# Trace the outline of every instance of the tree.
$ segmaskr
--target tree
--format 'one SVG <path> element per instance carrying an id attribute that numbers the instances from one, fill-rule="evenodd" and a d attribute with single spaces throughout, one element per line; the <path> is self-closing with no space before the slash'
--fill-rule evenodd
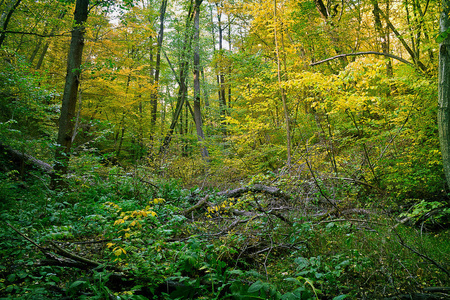
<path id="1" fill-rule="evenodd" d="M 167 4 L 167 0 L 162 0 L 160 10 L 160 26 L 158 35 L 157 40 L 157 48 L 156 59 L 155 72 L 154 81 L 157 87 L 159 86 L 159 81 L 161 65 L 161 53 L 162 45 L 164 34 L 164 21 L 166 10 Z M 157 114 L 158 95 L 158 87 L 152 94 L 151 97 L 151 107 L 152 105 L 151 113 L 152 117 L 151 118 L 151 124 L 152 130 L 155 125 Z"/>
<path id="2" fill-rule="evenodd" d="M 178 91 L 176 107 L 173 116 L 171 124 L 167 133 L 160 148 L 160 155 L 164 155 L 169 145 L 174 131 L 186 100 L 187 92 L 187 86 L 186 82 L 187 78 L 187 73 L 189 65 L 188 54 L 192 43 L 192 39 L 193 31 L 189 30 L 192 20 L 194 16 L 192 0 L 190 2 L 190 3 L 185 23 L 185 31 L 180 55 L 179 66 L 179 76 L 177 77 L 177 81 L 179 86 Z"/>
<path id="3" fill-rule="evenodd" d="M 449 17 L 450 9 L 450 0 L 442 0 L 442 9 L 440 17 L 440 34 L 438 38 L 440 42 L 439 61 L 439 101 L 438 120 L 439 134 L 444 170 L 448 185 L 450 188 L 450 38 L 449 34 L 450 30 L 450 21 Z"/>
<path id="4" fill-rule="evenodd" d="M 21 0 L 15 0 L 17 1 L 12 1 L 7 3 L 6 6 L 7 6 L 5 10 L 2 13 L 0 17 L 1 32 L 0 35 L 0 49 L 6 37 L 6 32 L 5 32 L 11 19 L 12 15 L 21 2 Z"/>
<path id="5" fill-rule="evenodd" d="M 57 141 L 57 145 L 55 153 L 55 161 L 54 172 L 52 178 L 52 187 L 56 188 L 60 186 L 60 176 L 67 173 L 73 134 L 75 124 L 74 119 L 81 73 L 81 65 L 84 43 L 85 25 L 88 15 L 89 0 L 77 0 L 74 15 L 74 26 L 72 30 L 71 40 L 67 63 L 67 71 L 63 97 L 62 102 Z"/>
<path id="6" fill-rule="evenodd" d="M 277 66 L 277 76 L 279 87 L 280 93 L 282 98 L 282 102 L 285 120 L 286 132 L 287 161 L 287 166 L 290 167 L 291 163 L 291 139 L 289 119 L 289 114 L 287 106 L 286 94 L 285 90 L 282 85 L 281 64 L 280 60 L 279 41 L 277 26 L 278 26 L 277 5 L 276 0 L 274 0 L 274 9 L 273 13 L 274 21 L 274 34 L 275 50 Z M 287 75 L 286 66 L 286 60 L 284 59 L 285 72 L 285 76 Z M 283 37 L 281 37 L 282 45 L 284 45 L 283 41 Z"/>
<path id="7" fill-rule="evenodd" d="M 195 0 L 194 13 L 194 60 L 193 64 L 194 70 L 194 119 L 196 127 L 197 135 L 199 141 L 202 142 L 204 139 L 204 135 L 202 127 L 202 121 L 200 101 L 200 67 L 199 30 L 200 8 L 203 0 Z M 204 145 L 202 148 L 202 157 L 208 157 L 209 155 L 207 148 Z"/>

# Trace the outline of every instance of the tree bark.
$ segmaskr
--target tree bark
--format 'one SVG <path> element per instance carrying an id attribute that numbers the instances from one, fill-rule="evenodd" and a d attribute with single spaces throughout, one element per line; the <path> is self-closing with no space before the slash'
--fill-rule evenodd
<path id="1" fill-rule="evenodd" d="M 439 93 L 438 100 L 439 98 L 438 107 L 438 118 L 439 136 L 444 170 L 448 185 L 450 188 L 450 37 L 449 33 L 450 27 L 449 12 L 450 14 L 450 0 L 442 0 L 442 9 L 440 17 L 440 37 L 442 40 L 440 44 L 439 61 L 439 76 L 438 89 Z"/>
<path id="2" fill-rule="evenodd" d="M 88 16 L 88 12 L 89 0 L 77 0 L 74 15 L 75 26 L 72 30 L 72 34 L 70 47 L 68 55 L 66 80 L 62 102 L 60 119 L 59 120 L 59 128 L 57 140 L 57 147 L 55 153 L 55 161 L 54 172 L 52 178 L 52 188 L 56 188 L 60 186 L 61 180 L 61 176 L 67 173 L 74 127 L 74 121 L 79 82 L 80 82 L 82 54 L 84 45 L 85 23 Z"/>

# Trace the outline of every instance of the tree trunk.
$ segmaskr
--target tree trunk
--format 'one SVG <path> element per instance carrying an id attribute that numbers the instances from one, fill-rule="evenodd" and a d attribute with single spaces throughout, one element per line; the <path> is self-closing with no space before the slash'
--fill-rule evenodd
<path id="1" fill-rule="evenodd" d="M 156 59 L 155 72 L 154 81 L 156 86 L 156 90 L 152 93 L 151 98 L 151 127 L 153 131 L 156 123 L 157 112 L 158 96 L 159 79 L 160 73 L 161 51 L 164 33 L 164 21 L 167 4 L 167 0 L 162 0 L 160 10 L 160 27 L 157 40 L 157 48 Z"/>
<path id="2" fill-rule="evenodd" d="M 55 160 L 54 173 L 52 177 L 52 187 L 56 188 L 60 186 L 61 181 L 59 180 L 61 176 L 67 173 L 72 143 L 72 138 L 74 127 L 74 121 L 78 90 L 81 72 L 81 66 L 85 29 L 84 24 L 88 16 L 88 12 L 89 0 L 77 0 L 74 15 L 75 26 L 73 27 L 70 47 L 68 56 L 66 80 L 62 102 L 60 119 L 59 120 L 59 128 L 57 140 L 57 146 L 55 154 Z"/>
<path id="3" fill-rule="evenodd" d="M 280 56 L 278 42 L 278 38 L 277 25 L 278 21 L 277 12 L 277 5 L 276 0 L 274 0 L 274 13 L 273 11 L 274 19 L 274 32 L 275 46 L 275 50 L 277 65 L 277 73 L 279 88 L 281 95 L 284 114 L 286 126 L 286 137 L 287 159 L 287 166 L 290 167 L 291 163 L 291 140 L 290 127 L 289 112 L 287 107 L 286 92 L 282 85 L 281 69 Z M 286 74 L 286 69 L 285 72 Z"/>
<path id="4" fill-rule="evenodd" d="M 381 20 L 379 11 L 381 10 L 379 6 L 377 1 L 372 1 L 373 9 L 372 13 L 373 12 L 375 24 L 375 28 L 377 32 L 378 36 L 379 43 L 381 44 L 381 48 L 383 53 L 389 53 L 389 48 L 388 39 L 387 41 L 388 34 L 384 33 L 383 26 Z M 393 73 L 392 65 L 390 60 L 388 59 L 386 63 L 386 70 L 387 76 L 392 77 Z M 387 31 L 390 28 L 386 28 Z"/>
<path id="5" fill-rule="evenodd" d="M 35 69 L 38 70 L 40 69 L 43 63 L 44 58 L 47 52 L 50 45 L 50 40 L 48 40 L 45 44 L 43 48 L 40 56 L 36 65 Z M 58 16 L 58 20 L 62 20 L 67 12 L 67 10 L 65 9 L 61 11 L 61 12 Z M 57 25 L 53 27 L 50 33 L 50 36 L 53 36 L 60 26 L 58 25 Z"/>
<path id="6" fill-rule="evenodd" d="M 192 12 L 192 1 L 191 3 L 186 21 L 185 34 L 184 38 L 183 49 L 181 53 L 179 70 L 180 72 L 178 84 L 179 84 L 176 109 L 175 110 L 169 130 L 166 135 L 160 148 L 160 155 L 164 155 L 169 145 L 174 131 L 186 100 L 187 90 L 186 80 L 187 78 L 187 73 L 189 62 L 186 58 L 192 42 L 192 34 L 189 29 L 192 19 L 194 15 Z"/>
<path id="7" fill-rule="evenodd" d="M 227 111 L 226 95 L 225 86 L 225 77 L 223 73 L 224 66 L 223 63 L 223 35 L 222 18 L 221 20 L 222 14 L 219 9 L 219 5 L 220 4 L 216 3 L 218 26 L 219 51 L 218 53 L 219 59 L 220 57 L 217 67 L 217 81 L 219 88 L 218 92 L 220 112 L 220 117 L 223 128 L 223 131 L 225 135 L 227 134 L 226 129 L 226 123 L 225 119 Z"/>
<path id="8" fill-rule="evenodd" d="M 201 4 L 203 0 L 195 0 L 194 15 L 194 63 L 194 119 L 197 133 L 198 141 L 201 142 L 204 140 L 204 135 L 202 127 L 202 121 L 200 99 L 200 67 L 199 30 L 200 8 Z M 205 159 L 210 156 L 206 147 L 202 145 L 202 155 Z"/>
<path id="9" fill-rule="evenodd" d="M 14 3 L 15 2 L 12 2 L 8 5 L 10 6 L 8 10 L 3 12 L 1 15 L 0 22 L 1 27 L 2 31 L 0 35 L 0 49 L 6 37 L 6 33 L 5 32 L 6 30 L 12 15 L 16 9 L 19 5 L 21 1 L 22 0 L 18 0 Z"/>
<path id="10" fill-rule="evenodd" d="M 450 8 L 450 0 L 442 0 L 442 11 L 440 17 L 440 34 L 439 38 L 441 39 L 439 57 L 439 101 L 438 120 L 439 134 L 444 170 L 448 185 L 450 188 L 450 36 L 449 32 L 450 28 L 450 22 L 449 18 Z"/>

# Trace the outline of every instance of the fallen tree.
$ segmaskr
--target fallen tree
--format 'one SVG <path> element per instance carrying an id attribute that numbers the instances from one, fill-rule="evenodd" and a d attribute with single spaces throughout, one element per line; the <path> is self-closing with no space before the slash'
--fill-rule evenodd
<path id="1" fill-rule="evenodd" d="M 1 142 L 0 143 L 0 151 L 1 151 L 8 155 L 17 165 L 22 166 L 25 164 L 27 164 L 37 168 L 44 172 L 49 174 L 53 172 L 53 167 L 49 164 L 21 151 L 19 151 L 15 149 L 8 145 L 6 145 Z"/>

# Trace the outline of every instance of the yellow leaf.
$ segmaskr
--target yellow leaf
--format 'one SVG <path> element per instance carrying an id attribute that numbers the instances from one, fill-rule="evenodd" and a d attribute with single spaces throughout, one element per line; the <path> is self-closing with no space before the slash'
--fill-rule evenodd
<path id="1" fill-rule="evenodd" d="M 119 219 L 115 221 L 114 224 L 115 225 L 119 225 L 123 223 L 124 223 L 124 219 Z"/>
<path id="2" fill-rule="evenodd" d="M 107 243 L 107 248 L 109 248 L 113 246 L 114 245 L 116 244 L 114 243 Z"/>
<path id="3" fill-rule="evenodd" d="M 122 253 L 122 249 L 120 248 L 115 251 L 114 250 L 114 254 L 117 256 L 120 256 Z"/>

